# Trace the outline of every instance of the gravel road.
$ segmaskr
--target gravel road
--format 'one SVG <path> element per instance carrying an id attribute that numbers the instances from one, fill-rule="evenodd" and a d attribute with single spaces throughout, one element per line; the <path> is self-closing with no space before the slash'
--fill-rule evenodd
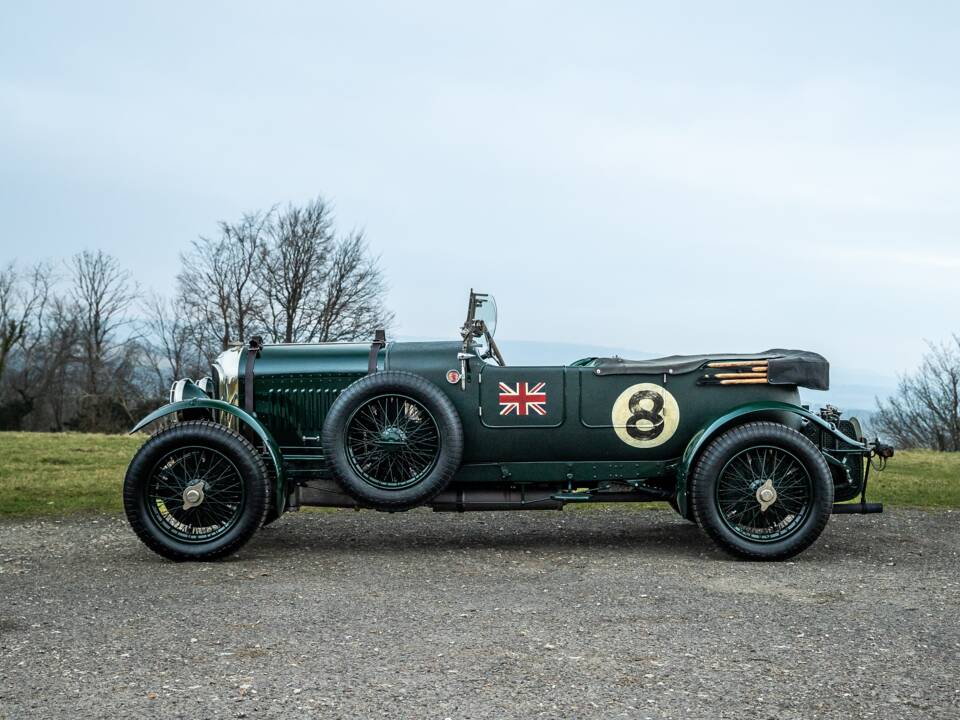
<path id="1" fill-rule="evenodd" d="M 176 564 L 162 560 L 140 545 L 119 516 L 0 524 L 0 718 L 268 718 L 279 717 L 422 718 L 957 718 L 960 714 L 960 512 L 889 511 L 881 516 L 835 516 L 818 544 L 790 563 L 770 564 L 735 562 L 713 549 L 695 527 L 662 511 L 588 510 L 572 512 L 435 514 L 424 511 L 392 515 L 345 511 L 291 515 L 261 532 L 237 557 L 215 564 Z"/>

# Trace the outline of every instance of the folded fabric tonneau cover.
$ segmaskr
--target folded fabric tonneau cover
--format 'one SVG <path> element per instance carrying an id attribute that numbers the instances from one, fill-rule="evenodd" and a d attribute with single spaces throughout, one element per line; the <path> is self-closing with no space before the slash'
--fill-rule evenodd
<path id="1" fill-rule="evenodd" d="M 767 364 L 767 375 L 769 384 L 791 384 L 817 390 L 829 390 L 829 363 L 824 357 L 816 353 L 800 350 L 773 349 L 757 353 L 715 353 L 686 356 L 677 355 L 647 360 L 629 360 L 617 357 L 597 359 L 593 364 L 597 375 L 640 374 L 682 374 L 697 371 L 709 363 L 731 361 L 765 360 Z"/>

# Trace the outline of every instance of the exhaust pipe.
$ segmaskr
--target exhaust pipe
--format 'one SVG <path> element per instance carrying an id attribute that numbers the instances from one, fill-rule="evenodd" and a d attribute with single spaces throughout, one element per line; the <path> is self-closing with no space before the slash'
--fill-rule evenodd
<path id="1" fill-rule="evenodd" d="M 878 514 L 883 512 L 883 503 L 869 503 L 862 502 L 858 503 L 853 503 L 833 504 L 833 514 Z"/>
<path id="2" fill-rule="evenodd" d="M 565 502 L 551 498 L 557 491 L 548 489 L 480 488 L 457 488 L 443 490 L 428 504 L 437 512 L 458 512 L 488 510 L 505 510 L 526 509 L 561 510 Z"/>
<path id="3" fill-rule="evenodd" d="M 551 489 L 473 488 L 450 488 L 443 490 L 426 505 L 439 512 L 461 512 L 479 510 L 547 509 L 552 510 L 561 510 L 565 502 L 551 498 L 557 491 Z M 343 491 L 335 482 L 315 481 L 308 485 L 298 486 L 291 508 L 303 505 L 361 509 L 365 506 Z"/>
<path id="4" fill-rule="evenodd" d="M 493 511 L 504 510 L 561 510 L 567 502 L 639 502 L 667 499 L 662 493 L 651 490 L 627 492 L 604 492 L 563 496 L 555 487 L 504 487 L 463 486 L 444 489 L 425 505 L 437 512 Z M 304 505 L 360 509 L 367 507 L 343 491 L 339 485 L 330 481 L 312 481 L 310 485 L 298 486 L 291 504 L 291 509 Z M 839 512 L 856 512 L 851 510 L 842 510 Z"/>

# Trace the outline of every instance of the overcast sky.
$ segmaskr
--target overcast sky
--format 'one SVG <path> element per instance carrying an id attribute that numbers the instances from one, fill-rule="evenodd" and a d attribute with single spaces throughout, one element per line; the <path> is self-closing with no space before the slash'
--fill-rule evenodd
<path id="1" fill-rule="evenodd" d="M 958 90 L 960 3 L 576 3 L 336 3 L 21 3 L 0 8 L 0 261 L 63 257 L 85 248 L 102 248 L 119 257 L 143 286 L 172 293 L 180 252 L 199 234 L 214 234 L 217 220 L 321 194 L 333 202 L 341 229 L 363 228 L 389 276 L 391 303 L 403 335 L 455 336 L 470 285 L 496 294 L 502 315 L 498 336 L 633 347 L 654 352 L 747 351 L 780 346 L 817 350 L 839 365 L 892 375 L 918 362 L 925 338 L 942 339 L 960 328 L 960 96 Z"/>

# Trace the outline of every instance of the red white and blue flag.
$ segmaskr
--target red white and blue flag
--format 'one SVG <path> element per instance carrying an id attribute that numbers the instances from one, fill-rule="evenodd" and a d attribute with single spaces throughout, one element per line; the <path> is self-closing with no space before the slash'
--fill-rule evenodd
<path id="1" fill-rule="evenodd" d="M 547 414 L 545 407 L 547 396 L 543 390 L 546 382 L 539 382 L 532 387 L 526 382 L 518 382 L 513 387 L 503 382 L 499 382 L 499 403 L 501 407 L 500 416 L 512 414 L 525 416 L 532 412 L 542 416 Z"/>

